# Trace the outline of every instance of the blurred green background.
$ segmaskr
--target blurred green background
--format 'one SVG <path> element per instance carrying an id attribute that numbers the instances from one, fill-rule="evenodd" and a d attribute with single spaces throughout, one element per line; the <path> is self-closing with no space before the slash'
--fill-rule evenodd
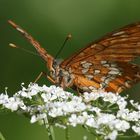
<path id="1" fill-rule="evenodd" d="M 119 28 L 123 26 L 140 20 L 140 0 L 10 0 L 0 0 L 0 93 L 4 92 L 4 87 L 9 87 L 8 92 L 12 94 L 20 89 L 20 85 L 23 81 L 26 85 L 30 82 L 35 80 L 35 79 L 41 71 L 46 71 L 46 67 L 44 63 L 40 57 L 28 54 L 17 49 L 13 49 L 8 46 L 9 43 L 14 43 L 20 46 L 35 52 L 35 49 L 15 30 L 8 25 L 7 20 L 11 19 L 17 23 L 29 32 L 32 36 L 36 38 L 47 51 L 54 56 L 60 48 L 66 36 L 70 33 L 72 34 L 72 38 L 67 44 L 63 51 L 59 57 L 64 59 L 85 46 L 90 42 L 115 29 Z M 15 114 L 4 114 L 0 113 L 0 130 L 4 135 L 7 140 L 47 140 L 47 134 L 44 128 L 36 124 L 30 124 L 29 119 Z M 70 129 L 71 133 L 71 139 L 81 140 L 84 135 L 87 134 L 83 129 L 79 127 L 79 128 Z M 126 92 L 130 94 L 132 99 L 139 100 L 140 83 L 135 86 Z M 57 140 L 64 140 L 64 130 L 57 128 L 55 129 Z M 50 84 L 43 76 L 38 82 L 40 85 L 45 84 Z M 139 58 L 134 62 L 140 64 Z M 95 138 L 88 134 L 90 140 Z"/>

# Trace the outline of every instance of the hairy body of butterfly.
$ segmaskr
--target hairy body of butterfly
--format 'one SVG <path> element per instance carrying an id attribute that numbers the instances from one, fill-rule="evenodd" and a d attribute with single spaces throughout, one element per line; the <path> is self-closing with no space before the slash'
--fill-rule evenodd
<path id="1" fill-rule="evenodd" d="M 99 40 L 95 41 L 69 58 L 65 60 L 60 63 L 43 48 L 41 46 L 35 39 L 19 26 L 14 23 L 12 20 L 7 21 L 26 38 L 36 49 L 40 55 L 45 61 L 50 72 L 50 75 L 55 84 L 59 84 L 62 88 L 70 87 L 74 89 L 78 89 L 83 92 L 86 91 L 90 91 L 102 89 L 102 90 L 115 92 L 118 93 L 122 92 L 123 90 L 131 87 L 135 84 L 140 81 L 140 66 L 130 63 L 128 63 L 138 56 L 140 56 L 140 23 L 131 24 L 109 34 Z"/>

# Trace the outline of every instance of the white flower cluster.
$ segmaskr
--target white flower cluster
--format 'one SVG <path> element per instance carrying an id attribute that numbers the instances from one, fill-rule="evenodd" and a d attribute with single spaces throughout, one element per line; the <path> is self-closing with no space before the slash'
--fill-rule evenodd
<path id="1" fill-rule="evenodd" d="M 140 104 L 133 101 L 134 100 L 127 101 L 127 97 L 121 97 L 120 95 L 109 92 L 105 92 L 101 91 L 88 93 L 86 92 L 79 96 L 75 95 L 72 93 L 64 91 L 61 87 L 52 86 L 48 87 L 44 85 L 42 87 L 37 84 L 31 84 L 26 88 L 22 84 L 22 89 L 16 93 L 11 97 L 6 94 L 0 94 L 0 103 L 1 109 L 6 108 L 4 109 L 9 109 L 12 111 L 16 111 L 28 114 L 31 119 L 31 123 L 40 122 L 44 122 L 52 123 L 56 126 L 60 127 L 65 128 L 70 125 L 74 127 L 80 124 L 93 133 L 105 139 L 115 140 L 119 134 L 125 134 L 130 129 L 135 135 L 140 135 Z"/>

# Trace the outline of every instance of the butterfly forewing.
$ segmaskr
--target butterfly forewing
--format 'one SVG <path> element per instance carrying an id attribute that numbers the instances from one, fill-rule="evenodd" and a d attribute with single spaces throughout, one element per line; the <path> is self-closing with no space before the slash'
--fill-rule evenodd
<path id="1" fill-rule="evenodd" d="M 96 61 L 97 60 L 104 60 L 104 59 L 112 61 L 123 61 L 128 62 L 130 61 L 137 56 L 140 55 L 140 23 L 134 23 L 136 24 L 129 25 L 122 28 L 118 30 L 113 32 L 106 35 L 100 39 L 89 44 L 88 46 L 76 53 L 72 56 L 64 61 L 61 65 L 67 66 L 72 65 L 77 62 L 79 61 L 92 59 L 92 60 Z M 123 59 L 120 59 L 121 58 Z"/>
<path id="2" fill-rule="evenodd" d="M 140 78 L 139 74 L 140 70 L 139 66 L 132 64 L 127 63 L 132 60 L 136 57 L 140 55 L 140 23 L 134 23 L 136 24 L 129 25 L 122 28 L 109 34 L 108 34 L 99 40 L 95 41 L 71 57 L 65 60 L 61 63 L 61 66 L 66 69 L 70 66 L 72 70 L 77 80 L 76 79 L 76 83 L 82 90 L 82 86 L 83 87 L 88 90 L 90 88 L 95 87 L 95 89 L 104 89 L 108 91 L 118 92 L 118 93 L 122 91 L 127 88 L 129 88 L 140 80 Z M 86 81 L 94 81 L 93 84 L 89 82 L 91 84 L 87 84 L 88 82 Z M 86 79 L 85 83 L 81 81 L 85 80 Z"/>

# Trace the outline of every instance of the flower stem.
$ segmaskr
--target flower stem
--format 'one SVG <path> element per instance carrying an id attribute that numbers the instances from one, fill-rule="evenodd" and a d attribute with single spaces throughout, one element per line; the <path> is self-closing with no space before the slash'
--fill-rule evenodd
<path id="1" fill-rule="evenodd" d="M 67 125 L 67 128 L 65 130 L 65 134 L 66 140 L 69 140 L 70 136 L 69 129 Z"/>
<path id="2" fill-rule="evenodd" d="M 1 132 L 0 133 L 0 140 L 5 140 L 5 139 Z"/>
<path id="3" fill-rule="evenodd" d="M 47 129 L 49 140 L 55 140 L 55 137 L 53 127 L 52 125 L 49 125 L 48 124 Z"/>
<path id="4" fill-rule="evenodd" d="M 49 124 L 49 123 L 47 119 L 45 120 L 44 118 L 44 123 L 48 133 L 49 140 L 55 140 L 55 136 L 53 128 L 53 126 Z"/>
<path id="5" fill-rule="evenodd" d="M 99 136 L 97 136 L 96 135 L 95 140 L 103 140 L 103 138 Z"/>

